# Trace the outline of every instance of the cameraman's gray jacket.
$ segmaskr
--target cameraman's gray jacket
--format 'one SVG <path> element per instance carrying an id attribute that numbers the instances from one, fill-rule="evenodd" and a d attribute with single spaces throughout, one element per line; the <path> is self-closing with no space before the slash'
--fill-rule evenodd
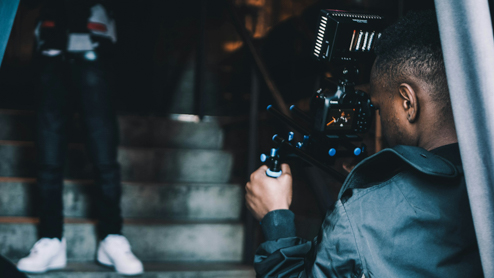
<path id="1" fill-rule="evenodd" d="M 480 259 L 457 144 L 452 144 L 429 152 L 421 148 L 406 146 L 398 146 L 391 149 L 386 149 L 366 159 L 356 166 L 344 183 L 333 209 L 328 212 L 317 237 L 312 242 L 295 237 L 293 213 L 287 210 L 274 211 L 267 214 L 261 222 L 266 241 L 257 249 L 255 260 L 255 267 L 258 277 L 426 277 L 482 277 Z"/>

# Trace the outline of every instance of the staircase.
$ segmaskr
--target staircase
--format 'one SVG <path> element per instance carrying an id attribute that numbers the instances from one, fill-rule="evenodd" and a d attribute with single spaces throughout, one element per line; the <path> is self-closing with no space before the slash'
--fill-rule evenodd
<path id="1" fill-rule="evenodd" d="M 168 117 L 126 116 L 122 115 L 118 117 L 120 128 L 120 144 L 118 158 L 122 168 L 123 193 L 121 205 L 124 222 L 123 234 L 129 239 L 134 252 L 144 263 L 146 273 L 141 277 L 255 277 L 252 267 L 241 264 L 244 239 L 244 229 L 240 218 L 243 205 L 243 185 L 234 182 L 234 156 L 232 150 L 225 150 L 225 133 L 219 118 L 207 117 L 201 122 L 187 115 L 177 115 Z M 34 132 L 34 113 L 30 111 L 0 110 L 0 254 L 15 262 L 27 254 L 37 239 L 36 194 Z M 97 246 L 94 195 L 92 168 L 84 148 L 82 130 L 76 125 L 72 131 L 66 163 L 64 195 L 65 232 L 68 248 L 67 252 L 69 263 L 66 269 L 33 276 L 38 278 L 51 277 L 87 278 L 120 277 L 112 270 L 95 264 L 95 255 Z"/>

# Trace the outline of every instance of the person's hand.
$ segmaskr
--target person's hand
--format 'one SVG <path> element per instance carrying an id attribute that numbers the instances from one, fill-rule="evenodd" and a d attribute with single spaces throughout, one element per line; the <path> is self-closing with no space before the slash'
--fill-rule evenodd
<path id="1" fill-rule="evenodd" d="M 251 174 L 250 180 L 246 185 L 246 204 L 249 209 L 257 220 L 261 220 L 268 212 L 281 209 L 288 209 L 292 201 L 292 178 L 290 168 L 287 163 L 281 165 L 282 172 L 281 176 L 277 178 L 268 177 L 265 172 L 269 168 L 264 165 Z"/>

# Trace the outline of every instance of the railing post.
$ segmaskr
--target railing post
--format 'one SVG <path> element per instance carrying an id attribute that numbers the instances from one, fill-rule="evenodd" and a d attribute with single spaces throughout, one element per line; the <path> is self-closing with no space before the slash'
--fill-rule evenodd
<path id="1" fill-rule="evenodd" d="M 260 89 L 258 73 L 253 65 L 252 72 L 252 76 L 250 100 L 249 123 L 248 159 L 247 176 L 248 178 L 251 173 L 255 171 L 258 166 L 259 157 L 258 146 L 258 116 L 259 112 L 258 110 Z M 256 222 L 251 213 L 247 211 L 245 221 L 245 235 L 244 258 L 244 262 L 248 264 L 252 263 L 256 241 Z"/>
<path id="2" fill-rule="evenodd" d="M 205 30 L 207 10 L 206 11 L 207 4 L 207 0 L 200 1 L 198 40 L 196 52 L 195 71 L 194 102 L 194 110 L 201 120 L 202 120 L 205 115 L 206 99 L 206 90 L 204 89 L 205 83 L 206 62 L 205 55 L 205 45 L 206 39 Z"/>

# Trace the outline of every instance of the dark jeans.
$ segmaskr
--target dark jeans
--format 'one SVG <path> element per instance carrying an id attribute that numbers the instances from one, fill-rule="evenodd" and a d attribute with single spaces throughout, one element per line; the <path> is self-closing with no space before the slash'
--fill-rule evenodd
<path id="1" fill-rule="evenodd" d="M 107 63 L 103 60 L 99 59 L 92 61 L 85 60 L 82 55 L 73 55 L 72 56 L 38 57 L 36 66 L 39 79 L 39 104 L 37 114 L 37 136 L 38 184 L 40 203 L 39 215 L 40 219 L 39 232 L 41 237 L 56 237 L 61 238 L 63 233 L 63 203 L 62 199 L 64 168 L 67 151 L 68 131 L 75 108 L 79 108 L 81 117 L 86 133 L 86 147 L 95 169 L 95 179 L 98 189 L 96 199 L 99 223 L 98 228 L 99 235 L 102 239 L 109 234 L 121 234 L 122 220 L 120 206 L 121 192 L 120 167 L 117 161 L 118 127 L 111 97 L 113 79 Z"/>

